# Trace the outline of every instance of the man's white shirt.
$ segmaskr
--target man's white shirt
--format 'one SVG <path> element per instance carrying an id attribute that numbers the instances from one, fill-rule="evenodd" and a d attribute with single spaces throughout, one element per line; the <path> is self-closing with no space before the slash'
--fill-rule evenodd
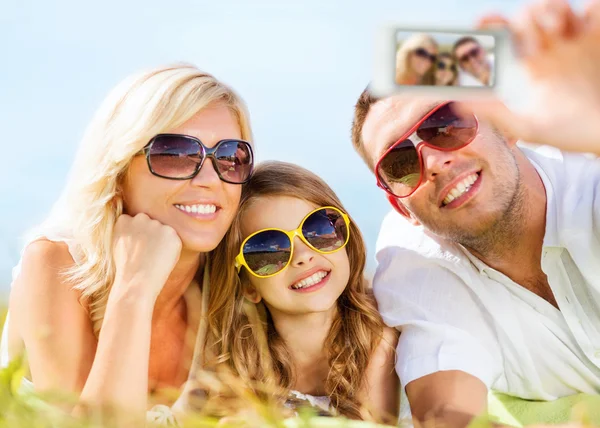
<path id="1" fill-rule="evenodd" d="M 397 372 L 403 385 L 437 371 L 459 370 L 477 377 L 492 390 L 527 399 L 550 400 L 580 392 L 600 394 L 600 161 L 581 155 L 566 154 L 551 148 L 523 149 L 537 170 L 546 188 L 547 200 L 546 229 L 542 254 L 542 266 L 560 310 L 532 292 L 520 286 L 501 273 L 487 266 L 461 246 L 430 234 L 421 227 L 415 227 L 394 211 L 388 214 L 383 222 L 377 244 L 378 267 L 373 282 L 379 309 L 385 322 L 401 331 L 397 352 Z M 403 416 L 408 416 L 405 402 Z"/>
<path id="2" fill-rule="evenodd" d="M 458 71 L 458 86 L 485 86 L 481 81 L 471 74 L 463 69 L 462 67 L 458 66 L 457 73 Z M 488 54 L 486 57 L 490 66 L 490 85 L 488 86 L 493 86 L 495 83 L 495 56 L 492 54 Z"/>

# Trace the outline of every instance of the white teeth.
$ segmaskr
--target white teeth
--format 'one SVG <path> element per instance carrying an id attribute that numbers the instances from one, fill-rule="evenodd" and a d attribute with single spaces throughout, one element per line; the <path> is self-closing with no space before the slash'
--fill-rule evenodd
<path id="1" fill-rule="evenodd" d="M 200 204 L 194 205 L 185 205 L 175 204 L 175 207 L 182 211 L 190 213 L 209 214 L 216 212 L 216 205 L 204 205 Z"/>
<path id="2" fill-rule="evenodd" d="M 478 174 L 475 173 L 469 176 L 462 181 L 457 184 L 454 188 L 449 191 L 447 195 L 444 199 L 442 203 L 443 206 L 447 205 L 455 199 L 461 196 L 468 191 L 473 184 L 478 178 Z"/>
<path id="3" fill-rule="evenodd" d="M 302 280 L 297 283 L 292 285 L 291 289 L 299 289 L 309 287 L 316 284 L 322 280 L 326 275 L 327 277 L 328 272 L 324 271 L 319 271 L 309 277 Z"/>

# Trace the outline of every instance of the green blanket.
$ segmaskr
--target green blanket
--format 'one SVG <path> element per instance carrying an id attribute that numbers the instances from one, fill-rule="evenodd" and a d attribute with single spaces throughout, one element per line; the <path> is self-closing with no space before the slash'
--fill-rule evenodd
<path id="1" fill-rule="evenodd" d="M 600 427 L 600 395 L 579 394 L 558 399 L 554 401 L 533 401 L 521 399 L 501 394 L 492 393 L 489 397 L 489 417 L 480 417 L 469 428 L 476 428 L 490 426 L 487 422 L 491 419 L 496 422 L 516 427 L 522 427 L 526 425 L 547 424 L 565 424 L 571 422 L 577 422 Z M 309 427 L 328 427 L 369 428 L 378 426 L 374 424 L 349 421 L 343 421 L 337 418 L 315 418 L 310 420 Z M 291 420 L 286 422 L 286 427 L 293 428 L 304 426 L 299 420 Z"/>
<path id="2" fill-rule="evenodd" d="M 580 394 L 546 402 L 525 400 L 501 394 L 492 393 L 489 397 L 489 417 L 480 417 L 471 424 L 470 428 L 478 428 L 489 427 L 489 420 L 515 427 L 522 427 L 526 425 L 547 424 L 565 424 L 571 422 L 576 422 L 593 425 L 600 427 L 600 395 Z M 371 428 L 384 426 L 364 422 L 352 421 L 347 421 L 340 418 L 311 418 L 306 425 L 303 420 L 295 419 L 286 421 L 285 428 L 317 427 L 330 428 Z"/>
<path id="3" fill-rule="evenodd" d="M 492 418 L 501 423 L 519 427 L 532 424 L 559 424 L 571 422 L 580 422 L 589 423 L 596 426 L 600 426 L 600 395 L 579 394 L 558 399 L 554 401 L 533 401 L 521 399 L 501 394 L 490 394 L 489 401 L 489 412 Z"/>

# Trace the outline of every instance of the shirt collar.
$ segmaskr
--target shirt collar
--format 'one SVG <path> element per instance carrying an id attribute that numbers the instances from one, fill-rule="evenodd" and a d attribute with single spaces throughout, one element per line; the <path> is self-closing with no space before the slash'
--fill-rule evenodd
<path id="1" fill-rule="evenodd" d="M 528 158 L 537 171 L 541 179 L 545 189 L 546 195 L 546 218 L 545 231 L 543 243 L 543 247 L 555 247 L 559 246 L 557 219 L 557 204 L 554 186 L 548 175 L 540 165 L 528 154 Z"/>

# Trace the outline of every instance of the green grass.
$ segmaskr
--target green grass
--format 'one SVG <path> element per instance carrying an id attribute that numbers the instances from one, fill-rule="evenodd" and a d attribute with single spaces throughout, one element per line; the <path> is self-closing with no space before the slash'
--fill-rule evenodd
<path id="1" fill-rule="evenodd" d="M 75 402 L 72 397 L 65 397 L 58 394 L 41 395 L 21 389 L 21 381 L 25 373 L 23 361 L 15 360 L 7 367 L 0 370 L 0 428 L 109 428 L 123 426 L 129 426 L 115 421 L 113 412 L 102 412 L 97 409 L 92 409 L 88 417 L 75 418 L 49 403 Z M 283 418 L 280 409 L 247 394 L 242 398 L 243 406 L 238 399 L 235 409 L 244 408 L 243 416 L 221 419 L 199 413 L 191 413 L 181 426 L 185 428 L 200 427 L 228 427 L 241 426 L 252 427 L 311 428 L 324 427 L 339 428 L 343 427 L 354 428 L 376 427 L 376 424 L 348 420 L 344 418 L 320 417 L 310 408 L 300 409 L 296 418 Z M 0 332 L 4 323 L 6 312 L 6 306 L 0 306 Z"/>
<path id="2" fill-rule="evenodd" d="M 0 428 L 49 428 L 53 427 L 68 428 L 109 428 L 130 425 L 117 422 L 113 413 L 94 412 L 93 416 L 82 418 L 75 418 L 67 414 L 47 403 L 47 399 L 56 401 L 56 397 L 44 397 L 31 393 L 22 393 L 18 391 L 22 373 L 21 361 L 14 361 L 10 366 L 0 371 Z M 185 428 L 200 427 L 235 427 L 240 426 L 253 427 L 310 428 L 325 427 L 339 428 L 343 427 L 356 428 L 376 427 L 376 424 L 348 420 L 343 418 L 330 418 L 318 417 L 309 409 L 301 409 L 298 417 L 285 419 L 278 415 L 277 411 L 269 408 L 267 404 L 249 401 L 247 410 L 242 417 L 222 419 L 193 413 L 180 425 Z"/>
<path id="3" fill-rule="evenodd" d="M 48 403 L 66 402 L 77 402 L 72 398 L 51 394 L 43 396 L 21 389 L 21 381 L 25 373 L 23 362 L 18 360 L 12 362 L 8 367 L 0 370 L 0 428 L 110 428 L 131 425 L 115 422 L 114 412 L 92 409 L 89 417 L 75 418 Z M 308 408 L 300 409 L 296 418 L 285 418 L 278 407 L 260 400 L 255 396 L 247 393 L 247 389 L 239 385 L 231 387 L 236 382 L 231 379 L 226 379 L 222 384 L 229 385 L 231 391 L 237 389 L 239 396 L 231 407 L 220 408 L 220 413 L 229 415 L 224 420 L 206 414 L 206 406 L 197 406 L 201 411 L 191 413 L 181 426 L 185 428 L 200 427 L 237 427 L 310 428 L 367 428 L 384 426 L 366 422 L 352 421 L 339 417 L 318 417 L 314 409 Z M 532 424 L 551 424 L 572 422 L 584 426 L 600 426 L 600 396 L 580 394 L 577 396 L 565 397 L 553 402 L 531 402 L 511 397 L 494 396 L 490 403 L 490 410 L 496 417 L 479 417 L 471 423 L 470 428 L 491 428 L 490 420 L 514 426 L 520 426 Z M 242 417 L 234 418 L 228 413 L 230 409 L 243 409 Z M 6 311 L 5 306 L 0 306 L 0 332 L 4 322 Z M 557 415 L 557 405 L 562 400 L 562 407 L 571 410 Z M 441 425 L 432 423 L 426 428 L 434 428 Z"/>

